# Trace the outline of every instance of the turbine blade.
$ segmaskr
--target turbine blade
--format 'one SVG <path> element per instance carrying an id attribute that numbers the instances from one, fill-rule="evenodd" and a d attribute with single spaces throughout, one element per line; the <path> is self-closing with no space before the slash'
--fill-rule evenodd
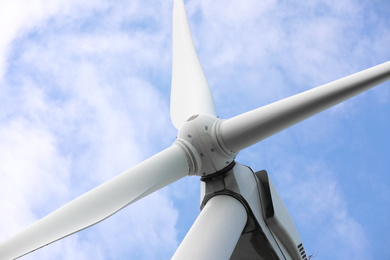
<path id="1" fill-rule="evenodd" d="M 192 39 L 186 14 L 183 0 L 175 0 L 173 11 L 173 49 L 172 72 L 171 95 L 171 118 L 172 122 L 177 129 L 180 129 L 182 124 L 190 117 L 197 114 L 205 114 L 216 115 L 212 94 L 197 55 Z"/>
<path id="2" fill-rule="evenodd" d="M 219 132 L 221 141 L 226 150 L 237 152 L 281 131 L 320 112 L 384 82 L 390 79 L 390 61 L 376 66 L 341 79 L 332 82 L 301 93 L 251 111 L 221 122 Z"/>
<path id="3" fill-rule="evenodd" d="M 189 167 L 185 153 L 178 145 L 173 146 L 161 152 L 131 169 L 79 197 L 38 221 L 11 238 L 0 244 L 0 259 L 14 259 L 95 224 L 105 219 L 128 205 L 161 188 L 185 176 L 189 171 Z"/>
<path id="4" fill-rule="evenodd" d="M 233 197 L 226 195 L 219 195 L 211 198 L 207 203 L 182 242 L 172 258 L 173 260 L 190 259 L 230 259 L 230 258 L 247 222 L 247 213 L 243 204 Z"/>

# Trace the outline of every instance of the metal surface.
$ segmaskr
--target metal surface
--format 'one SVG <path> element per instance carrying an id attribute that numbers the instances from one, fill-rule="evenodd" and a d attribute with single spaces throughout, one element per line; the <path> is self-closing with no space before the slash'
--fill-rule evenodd
<path id="1" fill-rule="evenodd" d="M 390 79 L 390 61 L 335 81 L 287 98 L 257 109 L 237 116 L 222 122 L 219 131 L 224 145 L 231 151 L 239 151 L 248 147 L 293 125 L 318 113 L 369 89 Z"/>
<path id="2" fill-rule="evenodd" d="M 239 151 L 283 130 L 309 117 L 390 79 L 390 61 L 369 69 L 224 121 L 216 118 L 213 98 L 194 46 L 188 24 L 183 1 L 175 0 L 173 15 L 173 50 L 171 112 L 171 119 L 175 127 L 180 130 L 178 139 L 173 146 L 76 199 L 34 224 L 0 245 L 0 259 L 12 259 L 18 257 L 99 222 L 131 203 L 189 174 L 208 175 L 209 179 L 203 179 L 202 186 L 203 210 L 175 254 L 174 259 L 251 259 L 295 259 L 304 258 L 304 250 L 297 231 L 282 202 L 271 182 L 256 176 L 250 168 L 239 164 L 224 171 L 228 165 L 233 166 L 232 162 Z M 186 128 L 197 120 L 207 122 Z M 268 208 L 273 208 L 273 213 L 266 212 Z"/>
<path id="3" fill-rule="evenodd" d="M 172 72 L 171 97 L 171 119 L 175 127 L 179 130 L 184 122 L 190 117 L 197 114 L 203 114 L 216 116 L 213 98 L 206 78 L 201 65 L 193 43 L 187 19 L 184 4 L 182 0 L 175 0 L 173 14 L 173 49 Z"/>
<path id="4" fill-rule="evenodd" d="M 14 259 L 78 231 L 82 230 L 103 220 L 120 210 L 124 207 L 169 184 L 178 180 L 188 174 L 189 168 L 185 154 L 179 146 L 173 144 L 173 146 L 161 152 L 133 168 L 123 173 L 74 200 L 62 207 L 25 229 L 20 233 L 0 244 L 0 259 L 4 260 L 9 259 Z"/>
<path id="5" fill-rule="evenodd" d="M 198 260 L 224 260 L 229 259 L 247 221 L 247 214 L 243 205 L 233 197 L 224 195 L 220 195 L 212 198 L 203 209 L 186 236 L 177 250 L 172 259 L 177 260 L 189 259 Z"/>
<path id="6" fill-rule="evenodd" d="M 262 203 L 262 210 L 265 221 L 270 230 L 283 245 L 286 250 L 293 259 L 301 260 L 307 260 L 307 259 L 300 236 L 290 215 L 267 172 L 265 170 L 255 173 L 258 181 L 258 186 Z"/>
<path id="7" fill-rule="evenodd" d="M 233 163 L 224 170 L 212 175 L 201 178 L 202 184 L 202 198 L 201 208 L 207 206 L 208 201 L 215 196 L 224 195 L 230 196 L 235 198 L 243 204 L 248 214 L 248 220 L 237 244 L 230 259 L 289 259 L 300 260 L 305 259 L 299 250 L 298 246 L 302 244 L 299 234 L 289 214 L 275 188 L 265 171 L 256 173 L 248 167 L 237 163 Z"/>
<path id="8" fill-rule="evenodd" d="M 194 115 L 184 123 L 177 136 L 177 142 L 184 147 L 187 152 L 187 155 L 194 166 L 191 169 L 190 175 L 195 175 L 204 176 L 212 174 L 221 170 L 234 161 L 234 159 L 237 153 L 233 153 L 229 154 L 225 153 L 223 148 L 219 144 L 216 131 L 217 126 L 220 119 L 214 116 L 206 115 Z"/>

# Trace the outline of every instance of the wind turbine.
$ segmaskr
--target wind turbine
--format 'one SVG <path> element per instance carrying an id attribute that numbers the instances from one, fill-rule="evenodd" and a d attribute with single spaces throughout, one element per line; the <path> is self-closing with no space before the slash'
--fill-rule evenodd
<path id="1" fill-rule="evenodd" d="M 386 63 L 342 79 L 227 120 L 221 120 L 216 117 L 212 96 L 193 46 L 184 10 L 183 1 L 175 1 L 174 14 L 173 57 L 171 115 L 172 122 L 179 131 L 177 140 L 171 147 L 73 201 L 0 245 L 0 259 L 10 259 L 15 258 L 96 223 L 106 218 L 127 205 L 189 174 L 202 176 L 203 210 L 194 225 L 174 256 L 178 259 L 187 257 L 197 259 L 225 259 L 242 253 L 241 249 L 254 244 L 263 238 L 265 247 L 261 253 L 268 254 L 278 258 L 305 259 L 299 236 L 267 174 L 263 172 L 255 173 L 249 168 L 234 162 L 235 157 L 239 151 L 323 110 L 387 80 L 390 78 L 390 64 Z M 248 234 L 256 238 L 255 242 L 248 242 Z"/>

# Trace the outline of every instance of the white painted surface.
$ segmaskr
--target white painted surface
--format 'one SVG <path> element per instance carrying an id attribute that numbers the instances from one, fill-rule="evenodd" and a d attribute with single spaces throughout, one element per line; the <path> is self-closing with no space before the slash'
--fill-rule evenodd
<path id="1" fill-rule="evenodd" d="M 21 232 L 0 245 L 0 260 L 13 259 L 30 252 L 97 223 L 112 215 L 126 206 L 167 185 L 180 179 L 188 174 L 189 168 L 185 154 L 179 146 L 174 145 L 169 148 L 161 152 L 140 164 L 92 190 L 60 208 L 44 218 L 33 224 Z"/>
<path id="2" fill-rule="evenodd" d="M 198 58 L 192 39 L 188 23 L 183 0 L 175 0 L 173 14 L 173 44 L 172 77 L 171 100 L 171 119 L 175 127 L 179 130 L 184 122 L 193 115 L 200 114 L 216 115 L 213 98 L 206 78 Z"/>
<path id="3" fill-rule="evenodd" d="M 225 195 L 219 195 L 210 199 L 196 220 L 174 255 L 172 259 L 179 260 L 185 259 L 189 260 L 193 259 L 212 260 L 218 260 L 229 259 L 234 249 L 247 221 L 247 213 L 243 205 L 233 197 Z"/>
<path id="4" fill-rule="evenodd" d="M 233 151 L 239 151 L 252 145 L 287 128 L 346 100 L 390 79 L 390 61 L 338 80 L 281 100 L 268 105 L 237 116 L 222 122 L 219 131 L 224 145 Z"/>

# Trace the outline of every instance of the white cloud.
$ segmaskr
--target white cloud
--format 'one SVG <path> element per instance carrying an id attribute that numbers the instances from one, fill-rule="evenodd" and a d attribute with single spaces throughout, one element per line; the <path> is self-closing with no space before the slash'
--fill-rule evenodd
<path id="1" fill-rule="evenodd" d="M 304 234 L 307 232 L 312 235 L 309 237 L 303 236 L 302 238 L 306 245 L 306 251 L 310 254 L 315 254 L 318 249 L 322 250 L 319 255 L 322 260 L 324 254 L 327 255 L 332 251 L 337 255 L 336 259 L 371 259 L 368 249 L 370 244 L 367 238 L 365 227 L 350 215 L 346 199 L 335 175 L 322 160 L 316 160 L 306 161 L 304 156 L 290 156 L 287 160 L 283 151 L 279 151 L 279 157 L 285 158 L 282 164 L 277 164 L 271 173 L 274 179 L 275 184 L 286 203 L 299 230 Z M 338 249 L 343 247 L 343 251 Z M 296 210 L 291 211 L 292 208 Z"/>
<path id="2" fill-rule="evenodd" d="M 1 240 L 7 236 L 74 197 L 83 193 L 171 144 L 176 134 L 169 120 L 170 48 L 172 2 L 162 1 L 132 2 L 80 1 L 1 1 L 0 6 L 0 29 L 4 32 L 0 38 L 0 204 L 10 213 L 0 215 Z M 215 97 L 218 111 L 222 117 L 231 116 L 390 59 L 388 23 L 367 1 L 346 1 L 321 1 L 301 4 L 273 1 L 188 1 L 187 8 L 196 45 Z M 353 201 L 337 168 L 339 150 L 352 150 L 352 140 L 353 121 L 365 119 L 363 125 L 370 124 L 363 111 L 388 122 L 389 89 L 380 87 L 357 102 L 353 101 L 279 135 L 243 153 L 239 160 L 256 168 L 266 168 L 275 177 L 280 193 L 285 195 L 290 210 L 295 217 L 307 249 L 314 252 L 321 247 L 319 257 L 331 255 L 325 249 L 334 250 L 340 254 L 332 259 L 368 259 L 378 255 L 374 242 L 369 239 L 374 234 L 356 214 L 356 208 L 366 200 Z M 36 252 L 24 259 L 119 259 L 131 255 L 136 259 L 165 259 L 170 257 L 198 210 L 198 181 L 186 179 L 135 204 L 100 224 Z M 372 185 L 382 179 L 381 194 L 387 194 L 385 174 L 379 172 Z M 386 137 L 381 146 L 371 146 L 385 151 Z M 358 163 L 343 157 L 352 166 Z M 366 155 L 359 152 L 360 159 Z"/>
<path id="3" fill-rule="evenodd" d="M 107 10 L 99 5 L 88 8 L 79 3 L 67 3 L 66 11 L 58 1 L 53 4 L 53 8 L 43 7 L 36 0 L 36 10 L 27 9 L 26 13 L 10 15 L 16 20 L 11 23 L 12 33 L 2 39 L 4 47 L 0 53 L 4 76 L 1 82 L 1 98 L 6 101 L 1 104 L 1 157 L 2 164 L 0 182 L 3 187 L 0 202 L 4 211 L 10 213 L 1 218 L 1 241 L 75 197 L 116 175 L 168 145 L 174 140 L 163 140 L 160 145 L 154 145 L 162 132 L 171 131 L 167 101 L 163 101 L 158 89 L 153 88 L 148 75 L 154 69 L 169 61 L 169 51 L 161 52 L 168 36 L 140 30 L 125 34 L 120 25 L 125 20 L 124 14 L 138 14 L 138 20 L 144 17 L 136 5 L 131 11 L 111 5 L 114 10 L 108 27 L 98 27 L 96 32 L 85 31 L 81 27 L 88 23 L 89 15 L 99 8 L 103 13 Z M 168 193 L 162 191 L 135 205 L 133 209 L 102 223 L 98 226 L 33 253 L 24 259 L 104 259 L 128 253 L 140 256 L 140 250 L 145 253 L 144 259 L 157 258 L 161 255 L 168 257 L 177 246 L 175 226 L 177 219 L 177 211 L 173 206 Z M 151 8 L 147 19 L 156 19 L 160 12 Z M 100 243 L 103 248 L 97 249 L 95 245 Z M 13 197 L 10 203 L 6 196 Z M 125 71 L 125 76 L 117 77 Z M 134 246 L 128 246 L 129 240 Z"/>
<path id="4" fill-rule="evenodd" d="M 41 208 L 47 203 L 48 197 L 52 203 L 64 203 L 63 197 L 66 196 L 66 186 L 68 183 L 69 163 L 68 159 L 60 154 L 54 137 L 47 129 L 41 128 L 21 118 L 13 120 L 8 124 L 2 126 L 0 131 L 1 159 L 1 189 L 3 196 L 1 203 L 1 208 L 9 214 L 2 214 L 2 223 L 10 223 L 10 225 L 2 225 L 1 235 L 1 239 L 4 239 L 16 230 L 21 228 L 30 222 L 37 220 L 37 216 L 42 216 Z M 18 219 L 11 219 L 18 215 Z"/>
<path id="5" fill-rule="evenodd" d="M 48 19 L 55 17 L 53 16 L 70 15 L 75 12 L 82 12 L 87 10 L 91 10 L 101 5 L 98 1 L 84 3 L 77 1 L 69 1 L 65 2 L 61 1 L 54 1 L 36 0 L 30 1 L 16 0 L 14 1 L 2 1 L 0 4 L 0 28 L 1 32 L 0 41 L 0 79 L 3 77 L 8 65 L 8 59 L 11 49 L 11 45 L 16 38 L 24 36 L 24 34 L 32 30 L 39 30 L 40 27 L 45 25 Z"/>

